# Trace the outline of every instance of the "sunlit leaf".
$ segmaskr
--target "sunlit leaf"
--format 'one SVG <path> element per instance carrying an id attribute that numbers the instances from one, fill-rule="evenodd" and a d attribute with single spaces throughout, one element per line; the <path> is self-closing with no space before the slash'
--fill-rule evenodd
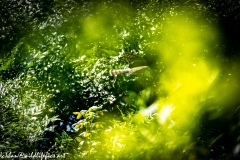
<path id="1" fill-rule="evenodd" d="M 58 138 L 55 138 L 55 140 L 57 143 L 61 143 L 60 142 Z"/>
<path id="2" fill-rule="evenodd" d="M 91 133 L 87 132 L 85 132 L 84 137 L 88 137 L 91 136 Z"/>
<path id="3" fill-rule="evenodd" d="M 84 124 L 82 123 L 80 123 L 74 126 L 75 129 L 82 128 L 83 128 Z"/>
<path id="4" fill-rule="evenodd" d="M 82 140 L 82 138 L 78 137 L 74 138 L 80 143 Z"/>
<path id="5" fill-rule="evenodd" d="M 76 119 L 80 119 L 81 118 L 83 114 L 80 112 L 73 112 L 74 115 L 77 115 Z"/>

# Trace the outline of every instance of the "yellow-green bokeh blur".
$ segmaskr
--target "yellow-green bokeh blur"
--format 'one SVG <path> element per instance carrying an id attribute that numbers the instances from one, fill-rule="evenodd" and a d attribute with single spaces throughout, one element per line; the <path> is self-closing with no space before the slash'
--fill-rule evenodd
<path id="1" fill-rule="evenodd" d="M 203 109 L 201 102 L 218 95 L 213 95 L 212 91 L 216 85 L 217 80 L 221 71 L 220 63 L 216 57 L 216 53 L 212 53 L 210 44 L 218 43 L 218 32 L 217 28 L 213 26 L 203 27 L 205 22 L 194 21 L 190 15 L 182 13 L 176 16 L 164 15 L 169 16 L 167 22 L 158 18 L 158 23 L 163 25 L 159 30 L 164 36 L 158 39 L 152 48 L 155 48 L 159 58 L 158 61 L 164 65 L 165 71 L 161 73 L 159 67 L 159 75 L 151 75 L 154 76 L 160 76 L 159 81 L 150 92 L 156 92 L 163 89 L 166 93 L 165 97 L 159 96 L 154 103 L 156 110 L 155 120 L 145 125 L 139 125 L 147 118 L 139 113 L 133 116 L 133 123 L 126 128 L 127 122 L 121 123 L 117 126 L 114 126 L 112 130 L 104 134 L 105 143 L 109 151 L 121 157 L 125 154 L 133 154 L 135 158 L 141 155 L 141 150 L 148 150 L 150 157 L 157 153 L 162 155 L 163 158 L 172 158 L 175 156 L 169 155 L 179 148 L 183 151 L 191 144 L 191 132 L 198 127 L 199 122 L 197 118 Z M 158 27 L 153 31 L 158 32 Z"/>
<path id="2" fill-rule="evenodd" d="M 214 57 L 215 53 L 211 53 L 211 49 L 208 45 L 214 40 L 216 41 L 218 36 L 216 28 L 210 27 L 206 29 L 202 28 L 203 22 L 188 21 L 189 15 L 179 15 L 181 16 L 176 16 L 165 25 L 165 31 L 167 36 L 162 39 L 156 47 L 158 47 L 158 51 L 160 55 L 160 59 L 167 69 L 164 73 L 160 75 L 160 83 L 159 89 L 164 89 L 167 93 L 167 97 L 160 101 L 165 101 L 164 103 L 170 104 L 174 109 L 171 114 L 172 120 L 173 118 L 177 125 L 188 127 L 194 125 L 198 122 L 193 121 L 194 116 L 200 109 L 199 102 L 207 99 L 211 88 L 214 84 L 220 72 L 219 63 Z"/>
<path id="3" fill-rule="evenodd" d="M 236 86 L 240 75 L 233 68 L 231 73 L 222 72 L 225 65 L 229 70 L 231 65 L 227 65 L 221 62 L 222 56 L 220 52 L 216 53 L 213 46 L 219 44 L 220 41 L 218 27 L 210 24 L 202 18 L 203 20 L 195 19 L 197 12 L 193 12 L 186 9 L 173 15 L 165 13 L 163 17 L 157 18 L 155 17 L 151 27 L 141 31 L 151 35 L 155 38 L 149 37 L 144 40 L 156 51 L 157 62 L 163 65 L 164 71 L 160 68 L 150 68 L 153 70 L 159 70 L 156 75 L 150 75 L 159 77 L 157 82 L 153 82 L 152 86 L 144 89 L 135 100 L 134 104 L 139 105 L 139 108 L 150 107 L 145 104 L 152 92 L 158 93 L 164 90 L 165 96 L 158 95 L 158 96 L 151 106 L 154 108 L 151 114 L 153 119 L 150 121 L 148 116 L 142 114 L 140 111 L 135 114 L 126 115 L 124 122 L 120 121 L 114 121 L 112 126 L 99 136 L 103 138 L 101 142 L 107 153 L 111 155 L 113 159 L 119 159 L 126 157 L 136 159 L 140 157 L 144 154 L 150 159 L 155 155 L 168 159 L 174 158 L 174 151 L 179 150 L 183 153 L 192 146 L 191 137 L 193 132 L 199 128 L 201 114 L 205 111 L 212 109 L 210 105 L 203 105 L 203 103 L 210 99 L 218 104 L 224 104 L 218 108 L 213 108 L 221 111 L 223 106 L 235 101 L 239 89 Z M 93 40 L 115 40 L 120 37 L 114 37 L 115 33 L 108 23 L 118 25 L 114 18 L 100 10 L 99 13 L 104 16 L 87 17 L 84 22 L 85 38 L 89 38 Z M 129 36 L 129 32 L 123 27 L 123 34 L 122 38 Z M 125 23 L 126 27 L 133 22 L 132 19 L 126 19 Z M 119 15 L 118 19 L 124 19 L 124 15 Z M 101 39 L 101 35 L 107 35 L 105 39 Z M 161 33 L 161 36 L 155 36 L 155 33 Z M 154 39 L 154 43 L 148 42 Z M 104 29 L 99 29 L 100 25 Z M 240 68 L 236 64 L 235 68 Z M 147 57 L 149 53 L 145 53 Z M 226 82 L 231 80 L 231 83 Z M 143 94 L 146 94 L 145 98 Z"/>

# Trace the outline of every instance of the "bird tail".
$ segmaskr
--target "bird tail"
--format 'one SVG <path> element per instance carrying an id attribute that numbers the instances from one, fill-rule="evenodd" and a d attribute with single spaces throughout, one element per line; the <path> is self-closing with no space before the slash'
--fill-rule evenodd
<path id="1" fill-rule="evenodd" d="M 129 73 L 131 74 L 135 72 L 143 69 L 148 68 L 148 66 L 141 66 L 137 67 L 131 68 Z"/>
<path id="2" fill-rule="evenodd" d="M 110 70 L 109 72 L 111 77 L 112 76 L 116 76 L 120 74 L 126 73 L 130 73 L 131 68 L 130 70 L 128 67 L 128 69 L 114 70 Z"/>
<path id="3" fill-rule="evenodd" d="M 138 67 L 130 68 L 126 69 L 116 70 L 110 70 L 109 72 L 111 77 L 112 76 L 116 76 L 120 74 L 127 73 L 131 74 L 137 71 L 141 70 L 145 68 L 148 68 L 148 66 L 140 66 Z"/>

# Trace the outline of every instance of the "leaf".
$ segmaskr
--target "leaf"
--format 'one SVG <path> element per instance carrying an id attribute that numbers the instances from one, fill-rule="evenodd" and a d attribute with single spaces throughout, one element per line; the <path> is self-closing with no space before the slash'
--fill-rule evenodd
<path id="1" fill-rule="evenodd" d="M 74 138 L 80 143 L 80 142 L 83 140 L 79 137 Z"/>
<path id="2" fill-rule="evenodd" d="M 82 123 L 80 123 L 74 126 L 75 129 L 82 128 L 83 128 L 84 124 Z"/>
<path id="3" fill-rule="evenodd" d="M 34 103 L 29 104 L 30 107 L 36 107 L 36 104 Z"/>
<path id="4" fill-rule="evenodd" d="M 36 120 L 38 118 L 36 117 L 32 117 L 31 120 Z"/>
<path id="5" fill-rule="evenodd" d="M 0 145 L 0 148 L 7 148 L 3 145 Z"/>
<path id="6" fill-rule="evenodd" d="M 59 116 L 57 115 L 58 116 L 54 116 L 48 120 L 50 120 L 52 122 L 59 120 L 62 120 L 60 118 L 56 118 Z"/>
<path id="7" fill-rule="evenodd" d="M 87 137 L 91 136 L 91 133 L 89 132 L 82 132 L 79 136 Z"/>
<path id="8" fill-rule="evenodd" d="M 96 121 L 95 126 L 97 129 L 100 128 L 104 128 L 103 125 L 105 123 L 101 122 L 97 122 Z"/>
<path id="9" fill-rule="evenodd" d="M 103 111 L 98 111 L 97 114 L 102 115 L 104 115 Z"/>
<path id="10" fill-rule="evenodd" d="M 70 137 L 68 135 L 64 130 L 61 134 L 62 139 L 66 139 Z"/>
<path id="11" fill-rule="evenodd" d="M 33 113 L 33 115 L 38 115 L 42 113 L 41 111 L 36 111 L 38 112 Z"/>
<path id="12" fill-rule="evenodd" d="M 60 142 L 58 138 L 55 138 L 55 140 L 57 143 L 61 143 Z"/>
<path id="13" fill-rule="evenodd" d="M 84 141 L 82 141 L 81 140 L 80 145 L 83 145 L 84 143 Z"/>
<path id="14" fill-rule="evenodd" d="M 98 124 L 96 124 L 95 127 L 98 128 L 101 126 Z"/>
<path id="15" fill-rule="evenodd" d="M 53 125 L 47 128 L 49 130 L 47 131 L 54 132 L 55 127 L 57 127 L 57 125 Z"/>
<path id="16" fill-rule="evenodd" d="M 74 115 L 77 115 L 76 120 L 77 118 L 77 120 L 81 118 L 83 114 L 80 112 L 73 112 Z"/>
<path id="17" fill-rule="evenodd" d="M 61 134 L 56 133 L 57 138 L 61 140 L 62 139 L 60 135 Z"/>
<path id="18" fill-rule="evenodd" d="M 96 107 L 98 106 L 93 106 L 89 108 L 89 112 L 94 111 L 96 111 L 102 109 L 102 106 Z"/>
<path id="19" fill-rule="evenodd" d="M 89 137 L 91 134 L 92 133 L 86 132 L 85 131 L 84 137 Z"/>

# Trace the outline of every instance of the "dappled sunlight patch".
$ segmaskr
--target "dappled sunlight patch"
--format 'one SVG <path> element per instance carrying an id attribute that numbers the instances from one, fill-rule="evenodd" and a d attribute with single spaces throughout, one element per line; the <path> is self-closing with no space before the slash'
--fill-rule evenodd
<path id="1" fill-rule="evenodd" d="M 167 106 L 163 106 L 163 107 L 159 113 L 158 116 L 158 120 L 160 124 L 164 124 L 170 115 L 171 113 L 174 109 L 172 105 L 165 105 Z"/>

